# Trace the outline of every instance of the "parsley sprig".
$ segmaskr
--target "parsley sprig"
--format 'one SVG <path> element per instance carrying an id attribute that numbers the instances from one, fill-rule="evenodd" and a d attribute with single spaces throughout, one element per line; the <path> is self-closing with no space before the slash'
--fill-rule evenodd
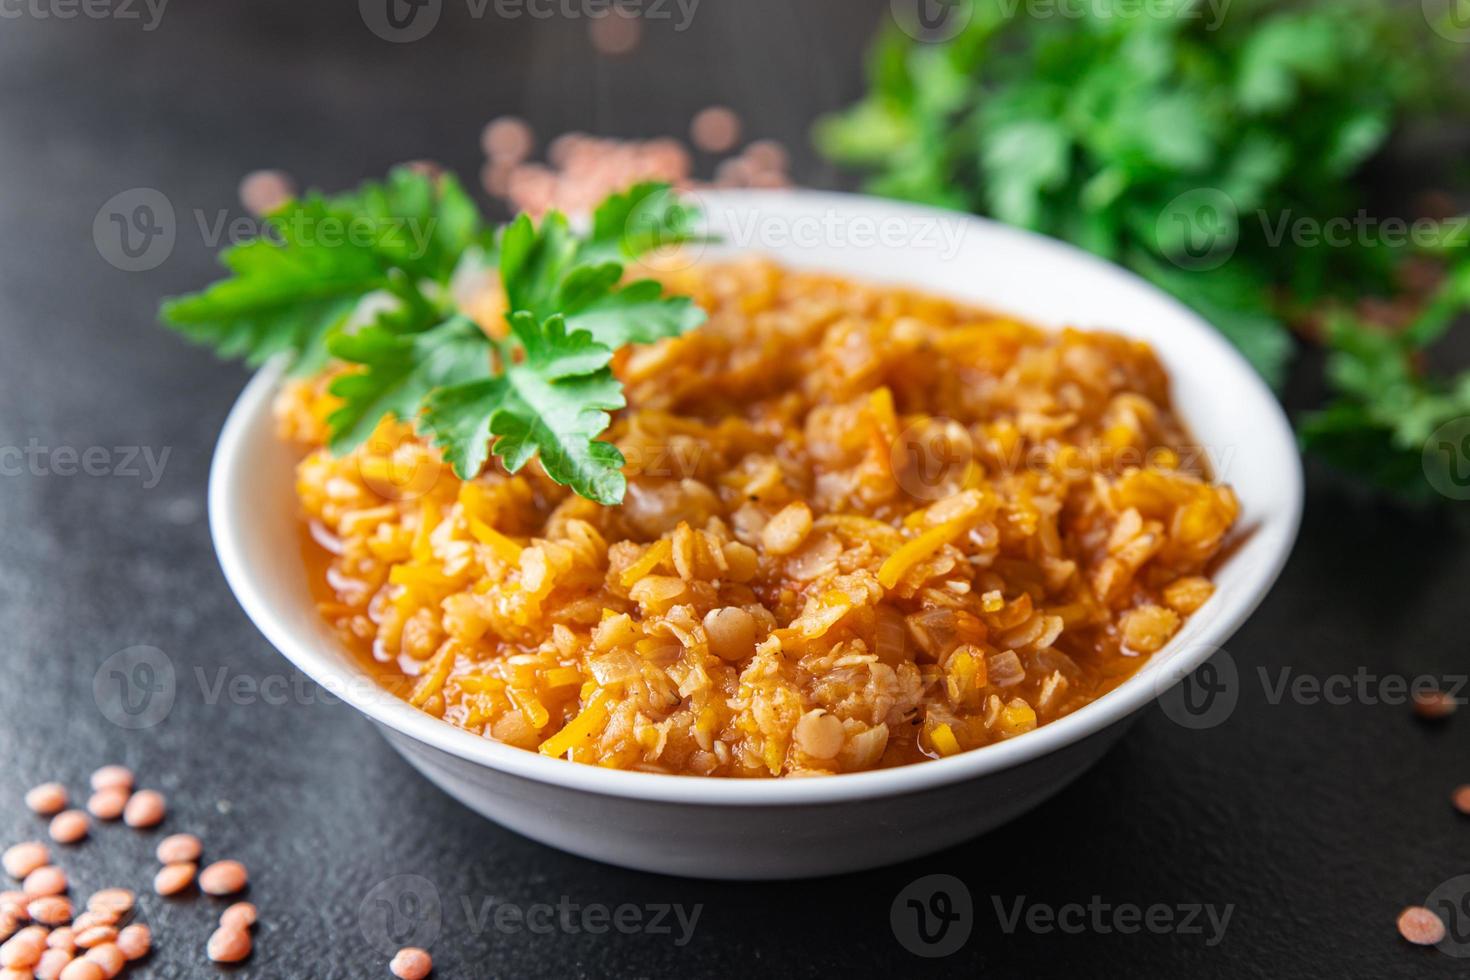
<path id="1" fill-rule="evenodd" d="M 621 451 L 599 438 L 626 399 L 609 366 L 617 348 L 680 335 L 702 324 L 706 315 L 687 298 L 665 295 L 659 282 L 646 279 L 623 283 L 626 264 L 654 249 L 691 240 L 694 213 L 663 184 L 641 184 L 606 199 L 594 212 L 588 232 L 579 235 L 564 215 L 552 211 L 538 225 L 524 214 L 499 231 L 487 229 L 473 203 L 453 177 L 431 177 L 401 168 L 384 181 L 335 198 L 314 194 L 287 203 L 268 217 L 266 235 L 226 250 L 221 259 L 233 275 L 198 293 L 164 302 L 164 322 L 227 356 L 243 356 L 252 364 L 283 355 L 298 374 L 320 370 L 331 357 L 352 366 L 329 386 L 342 403 L 328 418 L 329 448 L 340 455 L 361 445 L 385 416 L 414 422 L 463 479 L 475 477 L 493 454 L 510 473 L 536 458 L 550 478 L 601 504 L 620 503 L 626 490 Z M 506 301 L 504 336 L 493 336 L 453 307 L 449 286 L 457 271 L 472 263 L 497 266 Z M 370 298 L 379 311 L 369 323 L 354 324 Z"/>

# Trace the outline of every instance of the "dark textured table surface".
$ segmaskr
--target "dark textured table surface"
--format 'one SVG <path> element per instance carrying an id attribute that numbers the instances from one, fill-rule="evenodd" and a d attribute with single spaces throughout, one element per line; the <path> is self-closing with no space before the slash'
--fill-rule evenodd
<path id="1" fill-rule="evenodd" d="M 384 977 L 379 898 L 415 924 L 401 875 L 421 876 L 440 900 L 438 917 L 423 923 L 443 977 L 822 975 L 934 970 L 978 976 L 1464 976 L 1469 961 L 1405 945 L 1394 933 L 1396 912 L 1470 868 L 1470 825 L 1447 805 L 1450 788 L 1469 779 L 1470 717 L 1426 728 L 1378 680 L 1465 674 L 1470 548 L 1451 521 L 1378 503 L 1313 469 L 1300 545 L 1275 592 L 1229 646 L 1242 675 L 1238 707 L 1221 726 L 1191 732 L 1152 709 L 1100 766 L 1037 812 L 974 842 L 911 864 L 833 880 L 757 886 L 678 880 L 608 868 L 532 844 L 477 817 L 419 778 L 362 719 L 297 678 L 239 611 L 216 566 L 204 515 L 205 478 L 215 435 L 246 374 L 156 327 L 157 298 L 196 287 L 214 273 L 208 223 L 238 212 L 236 181 L 247 169 L 279 165 L 307 182 L 339 188 L 408 158 L 432 157 L 468 176 L 479 166 L 478 126 L 497 113 L 518 112 L 549 133 L 574 128 L 626 136 L 681 132 L 693 110 L 715 100 L 740 108 L 752 132 L 797 146 L 796 177 L 817 186 L 837 179 L 802 147 L 808 119 L 859 91 L 859 51 L 887 3 L 706 1 L 683 32 L 655 22 L 634 57 L 595 58 L 583 19 L 471 17 L 475 5 L 446 0 L 443 20 L 418 43 L 390 44 L 369 33 L 352 2 L 169 3 L 158 20 L 142 2 L 68 7 L 64 0 L 0 4 L 0 448 L 11 449 L 0 485 L 0 837 L 11 842 L 44 833 L 20 801 L 30 784 L 57 777 L 79 792 L 93 766 L 124 761 L 172 798 L 167 828 L 199 831 L 212 854 L 246 860 L 263 917 L 246 977 Z M 890 929 L 889 904 L 910 881 L 939 872 L 960 878 L 974 900 L 973 932 L 961 951 L 939 960 L 914 957 Z M 179 216 L 173 253 L 153 270 L 126 273 L 99 256 L 92 224 L 105 200 L 135 187 L 162 191 Z M 577 912 L 548 932 L 496 930 L 495 907 L 625 905 L 698 910 L 691 932 L 588 935 Z M 117 725 L 107 658 L 137 645 L 158 648 L 172 668 L 175 702 L 158 724 L 138 731 Z M 161 948 L 134 976 L 208 977 L 202 949 L 215 909 L 200 899 L 165 903 L 148 893 L 143 907 Z M 153 835 L 107 825 L 63 857 L 80 890 L 118 882 L 148 891 Z M 1362 677 L 1338 703 L 1275 694 L 1283 675 Z M 1168 908 L 1174 927 L 1124 932 L 1112 927 L 1156 905 Z M 1027 916 L 1009 928 L 1017 904 L 1062 912 L 1066 930 Z M 1290 408 L 1309 405 L 1316 391 L 1301 381 L 1287 395 Z"/>

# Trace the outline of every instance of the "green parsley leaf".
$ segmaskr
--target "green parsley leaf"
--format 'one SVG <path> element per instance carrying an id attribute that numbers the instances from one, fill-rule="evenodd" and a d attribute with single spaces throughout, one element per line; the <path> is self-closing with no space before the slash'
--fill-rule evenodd
<path id="1" fill-rule="evenodd" d="M 490 347 L 482 330 L 465 316 L 455 316 L 428 330 L 404 336 L 378 324 L 333 337 L 328 346 L 332 355 L 343 361 L 365 366 L 365 370 L 341 375 L 331 383 L 330 392 L 343 399 L 343 404 L 328 417 L 330 450 L 339 455 L 351 451 L 368 438 L 385 415 L 413 421 L 423 400 L 433 389 L 470 382 L 491 375 Z"/>
<path id="2" fill-rule="evenodd" d="M 164 322 L 194 340 L 214 347 L 222 357 L 243 357 L 254 366 L 278 354 L 289 355 L 295 374 L 318 370 L 325 361 L 328 338 L 345 326 L 360 302 L 369 294 L 384 291 L 396 299 L 398 312 L 391 322 L 400 331 L 423 329 L 442 319 L 446 311 L 437 293 L 448 282 L 463 251 L 482 234 L 478 214 L 453 177 L 434 178 L 400 168 L 383 184 L 365 184 L 354 193 L 330 198 L 315 194 L 287 202 L 267 218 L 262 237 L 225 249 L 220 259 L 232 275 L 201 292 L 167 300 L 160 311 Z"/>
<path id="3" fill-rule="evenodd" d="M 617 348 L 681 335 L 703 323 L 706 315 L 686 297 L 665 296 L 659 282 L 641 279 L 622 286 L 625 264 L 656 248 L 692 240 L 694 213 L 663 184 L 641 184 L 608 198 L 594 211 L 589 232 L 580 235 L 561 213 L 549 213 L 538 225 L 524 214 L 494 236 L 486 234 L 474 204 L 451 177 L 434 180 L 405 169 L 347 194 L 290 201 L 269 218 L 272 235 L 229 249 L 221 258 L 234 275 L 198 294 L 169 301 L 162 312 L 167 323 L 223 352 L 256 361 L 289 353 L 297 370 L 316 370 L 329 355 L 352 368 L 334 379 L 329 390 L 343 402 L 328 418 L 328 448 L 339 455 L 359 446 L 386 416 L 416 423 L 464 480 L 474 478 L 494 455 L 512 473 L 536 457 L 550 478 L 601 504 L 619 503 L 626 489 L 621 452 L 599 438 L 626 400 L 609 366 Z M 509 337 L 497 341 L 451 307 L 448 284 L 458 273 L 494 262 L 508 302 Z M 372 309 L 372 321 L 356 325 Z"/>
<path id="4" fill-rule="evenodd" d="M 510 314 L 511 329 L 525 354 L 524 360 L 511 364 L 500 377 L 442 389 L 429 396 L 424 424 L 462 479 L 470 477 L 485 461 L 486 432 L 497 436 L 492 450 L 509 472 L 515 473 L 536 456 L 549 477 L 604 505 L 621 502 L 627 484 L 620 468 L 625 460 L 616 447 L 596 439 L 610 424 L 608 412 L 625 406 L 621 387 L 607 367 L 613 352 L 583 331 L 569 331 L 559 314 L 538 323 L 529 311 Z"/>

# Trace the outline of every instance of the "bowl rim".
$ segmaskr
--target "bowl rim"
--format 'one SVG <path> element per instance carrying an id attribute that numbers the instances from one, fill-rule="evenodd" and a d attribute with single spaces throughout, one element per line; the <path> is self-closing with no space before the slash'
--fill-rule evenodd
<path id="1" fill-rule="evenodd" d="M 615 770 L 545 756 L 466 732 L 407 704 L 396 696 L 369 696 L 360 680 L 370 674 L 319 648 L 317 638 L 301 635 L 270 607 L 256 573 L 244 557 L 247 522 L 237 519 L 249 506 L 238 499 L 240 478 L 250 462 L 241 449 L 249 432 L 271 414 L 273 396 L 283 373 L 280 364 L 266 365 L 248 382 L 227 417 L 216 446 L 209 475 L 208 508 L 211 533 L 224 577 L 249 618 L 272 645 L 303 672 L 379 724 L 463 760 L 538 783 L 600 795 L 657 802 L 719 806 L 801 806 L 914 794 L 1020 766 L 1102 731 L 1142 709 L 1205 661 L 1255 610 L 1279 576 L 1289 556 L 1299 528 L 1303 502 L 1303 475 L 1294 437 L 1279 402 L 1242 356 L 1199 315 L 1131 272 L 1066 243 L 977 216 L 855 194 L 820 191 L 713 191 L 699 195 L 703 201 L 729 207 L 806 203 L 838 209 L 879 208 L 907 218 L 979 223 L 985 235 L 1020 239 L 1062 251 L 1067 261 L 1090 264 L 1147 289 L 1172 308 L 1179 325 L 1201 335 L 1195 338 L 1219 358 L 1226 389 L 1268 421 L 1256 435 L 1255 450 L 1273 456 L 1290 511 L 1273 519 L 1271 548 L 1249 585 L 1213 597 L 1225 607 L 1172 658 L 1167 676 L 1140 669 L 1119 686 L 1077 710 L 1021 736 L 944 758 L 891 768 L 802 779 L 705 777 Z M 1163 659 L 1181 636 L 1150 658 Z"/>

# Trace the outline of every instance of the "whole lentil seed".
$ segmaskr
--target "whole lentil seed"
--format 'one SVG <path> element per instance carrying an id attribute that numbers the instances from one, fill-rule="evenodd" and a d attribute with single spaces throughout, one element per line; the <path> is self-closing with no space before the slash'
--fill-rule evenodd
<path id="1" fill-rule="evenodd" d="M 69 799 L 65 787 L 55 781 L 36 786 L 25 794 L 25 805 L 37 814 L 51 816 L 66 808 Z"/>
<path id="2" fill-rule="evenodd" d="M 240 962 L 249 956 L 252 946 L 251 937 L 246 930 L 222 926 L 209 937 L 206 949 L 208 957 L 215 962 L 228 963 Z"/>
<path id="3" fill-rule="evenodd" d="M 113 926 L 95 925 L 78 933 L 75 938 L 75 942 L 78 947 L 89 949 L 107 943 L 114 942 L 118 936 L 118 932 Z"/>
<path id="4" fill-rule="evenodd" d="M 148 926 L 140 923 L 135 923 L 124 928 L 118 935 L 116 943 L 119 949 L 129 961 L 139 959 L 147 955 L 151 948 L 151 931 Z"/>
<path id="5" fill-rule="evenodd" d="M 154 827 L 163 820 L 166 813 L 166 802 L 162 794 L 156 791 L 144 789 L 135 793 L 128 799 L 123 812 L 124 822 L 130 827 L 142 829 Z"/>
<path id="6" fill-rule="evenodd" d="M 123 813 L 130 797 L 129 791 L 116 787 L 109 787 L 92 794 L 87 803 L 87 810 L 99 820 L 110 821 L 118 819 Z"/>
<path id="7" fill-rule="evenodd" d="M 40 842 L 29 841 L 10 846 L 0 858 L 0 863 L 7 874 L 16 879 L 23 879 L 32 872 L 48 863 L 50 857 L 48 848 Z"/>
<path id="8" fill-rule="evenodd" d="M 49 948 L 43 951 L 34 969 L 34 975 L 37 980 L 59 980 L 66 965 L 72 961 L 72 954 L 67 950 L 59 948 Z"/>
<path id="9" fill-rule="evenodd" d="M 154 879 L 154 888 L 156 893 L 162 896 L 172 896 L 184 891 L 193 883 L 198 868 L 193 862 L 179 862 L 167 865 L 158 871 Z"/>
<path id="10" fill-rule="evenodd" d="M 119 916 L 126 915 L 135 905 L 135 896 L 133 892 L 124 888 L 106 888 L 93 893 L 87 900 L 87 909 L 94 912 L 107 911 Z"/>
<path id="11" fill-rule="evenodd" d="M 72 902 L 62 895 L 47 895 L 33 900 L 27 907 L 27 913 L 33 921 L 51 927 L 64 925 L 71 920 L 73 912 Z"/>
<path id="12" fill-rule="evenodd" d="M 1405 907 L 1398 917 L 1397 925 L 1400 935 L 1409 942 L 1418 945 L 1436 945 L 1445 938 L 1446 931 L 1444 923 L 1435 912 L 1420 906 Z"/>
<path id="13" fill-rule="evenodd" d="M 134 774 L 130 769 L 124 766 L 115 764 L 101 767 L 93 772 L 90 778 L 90 786 L 95 791 L 112 788 L 130 791 L 134 784 Z"/>
<path id="14" fill-rule="evenodd" d="M 256 923 L 258 914 L 255 905 L 249 902 L 237 902 L 225 909 L 220 918 L 220 925 L 241 929 L 249 929 Z"/>
<path id="15" fill-rule="evenodd" d="M 118 947 L 114 943 L 109 942 L 93 947 L 87 951 L 84 958 L 95 962 L 103 969 L 104 975 L 109 980 L 119 974 L 126 965 L 126 958 Z"/>
<path id="16" fill-rule="evenodd" d="M 158 861 L 163 864 L 197 861 L 202 853 L 202 845 L 198 837 L 187 833 L 179 833 L 167 837 L 159 843 L 156 853 Z"/>
<path id="17" fill-rule="evenodd" d="M 106 980 L 106 974 L 102 966 L 94 961 L 83 959 L 74 959 L 61 971 L 60 980 Z"/>
<path id="18" fill-rule="evenodd" d="M 221 896 L 233 894 L 243 889 L 248 881 L 248 874 L 244 865 L 235 860 L 223 860 L 209 865 L 199 875 L 199 882 L 201 890 L 210 895 Z"/>
<path id="19" fill-rule="evenodd" d="M 39 959 L 44 947 L 44 934 L 39 938 L 27 929 L 17 933 L 0 946 L 0 966 L 25 968 L 33 966 Z"/>
<path id="20" fill-rule="evenodd" d="M 399 949 L 390 963 L 390 971 L 400 980 L 424 980 L 432 970 L 432 959 L 426 950 L 414 947 Z"/>
<path id="21" fill-rule="evenodd" d="M 25 894 L 31 898 L 59 895 L 65 892 L 69 886 L 67 876 L 61 868 L 48 864 L 35 869 L 26 876 L 22 886 Z"/>
<path id="22" fill-rule="evenodd" d="M 71 809 L 57 814 L 52 820 L 49 826 L 49 835 L 58 843 L 69 844 L 79 842 L 87 836 L 90 826 L 87 814 L 81 810 Z"/>

